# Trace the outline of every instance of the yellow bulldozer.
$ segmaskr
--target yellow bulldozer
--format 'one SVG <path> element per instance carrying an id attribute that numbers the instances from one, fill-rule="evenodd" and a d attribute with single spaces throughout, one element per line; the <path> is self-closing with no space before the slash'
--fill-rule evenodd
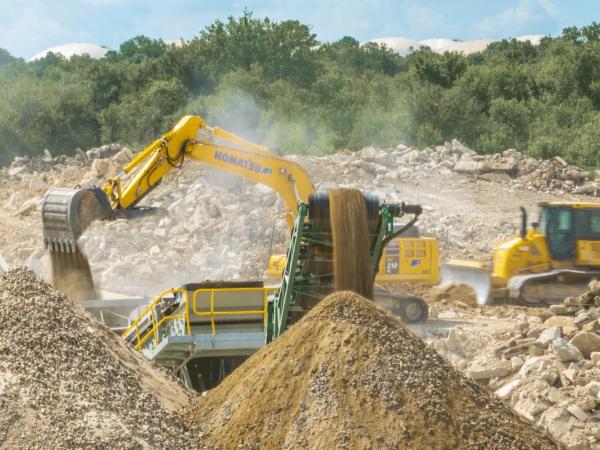
<path id="1" fill-rule="evenodd" d="M 521 233 L 499 243 L 495 249 L 493 259 L 493 269 L 491 273 L 485 268 L 483 263 L 452 260 L 442 266 L 442 285 L 451 282 L 456 284 L 465 283 L 473 287 L 479 304 L 491 303 L 495 299 L 511 299 L 530 305 L 541 305 L 560 304 L 568 297 L 576 297 L 588 291 L 588 283 L 592 280 L 600 278 L 600 204 L 588 203 L 546 202 L 539 204 L 540 210 L 539 221 L 531 223 L 531 228 L 527 231 L 527 215 L 525 209 L 521 206 L 522 216 Z"/>
<path id="2" fill-rule="evenodd" d="M 270 187 L 282 197 L 285 208 L 285 218 L 291 233 L 301 205 L 308 205 L 311 196 L 315 195 L 316 191 L 307 174 L 299 165 L 264 148 L 241 139 L 216 127 L 210 127 L 199 116 L 186 116 L 181 119 L 174 129 L 164 135 L 135 157 L 118 176 L 109 179 L 103 188 L 52 189 L 45 196 L 42 207 L 42 223 L 44 243 L 53 255 L 76 254 L 78 245 L 77 241 L 94 220 L 132 219 L 165 213 L 159 209 L 138 206 L 139 202 L 160 183 L 164 175 L 174 168 L 182 165 L 186 159 L 197 161 Z M 399 229 L 385 230 L 390 234 L 381 250 L 376 283 L 436 282 L 439 275 L 439 256 L 437 240 L 429 238 L 421 238 L 416 235 L 402 239 L 394 239 L 413 226 L 420 211 L 413 220 Z M 409 322 L 420 322 L 427 319 L 428 309 L 424 301 L 412 296 L 383 293 L 387 303 L 404 305 L 399 311 L 405 311 L 403 319 Z M 280 278 L 286 261 L 286 256 L 274 256 L 270 262 L 270 275 Z M 209 133 L 229 141 L 226 145 L 197 139 L 198 132 Z M 377 210 L 383 205 L 379 200 Z M 405 209 L 402 202 L 400 210 Z"/>

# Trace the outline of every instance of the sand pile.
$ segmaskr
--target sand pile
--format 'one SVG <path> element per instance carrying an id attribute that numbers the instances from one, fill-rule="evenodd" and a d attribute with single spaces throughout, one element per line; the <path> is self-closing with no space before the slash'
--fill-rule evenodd
<path id="1" fill-rule="evenodd" d="M 195 399 L 178 413 L 192 434 L 195 447 L 205 449 L 289 449 L 293 448 L 322 449 L 338 448 L 365 449 L 541 449 L 560 448 L 541 431 L 522 421 L 499 401 L 493 399 L 473 381 L 462 376 L 393 317 L 365 299 L 348 292 L 340 292 L 329 296 L 286 333 L 251 357 L 219 386 L 205 397 Z"/>
<path id="2" fill-rule="evenodd" d="M 460 284 L 456 285 L 453 283 L 449 283 L 441 287 L 432 290 L 423 296 L 424 300 L 429 301 L 442 302 L 446 304 L 456 304 L 459 302 L 469 306 L 477 306 L 477 300 L 475 292 L 472 287 L 466 284 Z"/>
<path id="3" fill-rule="evenodd" d="M 368 299 L 373 299 L 373 286 L 374 282 L 371 276 L 370 263 L 370 243 L 367 214 L 367 208 L 365 198 L 360 190 L 352 188 L 342 188 L 329 191 L 330 211 L 330 218 L 332 229 L 334 248 L 334 267 L 336 291 L 352 291 Z"/>
<path id="4" fill-rule="evenodd" d="M 186 388 L 170 374 L 145 358 L 71 300 L 39 279 L 27 268 L 0 273 L 0 449 L 165 449 L 189 448 L 190 440 L 172 412 L 182 407 L 195 394 Z"/>

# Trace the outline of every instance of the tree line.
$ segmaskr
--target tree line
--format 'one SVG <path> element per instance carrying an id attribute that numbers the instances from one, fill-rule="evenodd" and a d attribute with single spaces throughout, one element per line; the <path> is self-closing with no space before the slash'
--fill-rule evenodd
<path id="1" fill-rule="evenodd" d="M 436 53 L 423 46 L 404 58 L 377 44 L 359 45 L 357 40 L 349 36 L 332 43 L 319 43 L 310 26 L 294 21 L 277 22 L 256 18 L 247 10 L 241 17 L 213 23 L 192 40 L 177 46 L 143 36 L 132 37 L 102 59 L 74 56 L 69 59 L 51 53 L 29 64 L 0 48 L 0 166 L 8 165 L 16 155 L 40 156 L 47 147 L 53 154 L 73 154 L 76 147 L 87 149 L 114 142 L 139 150 L 173 127 L 182 116 L 192 114 L 244 138 L 288 154 L 327 155 L 346 148 L 355 151 L 370 145 L 387 148 L 403 143 L 417 148 L 433 147 L 456 138 L 479 153 L 492 154 L 511 148 L 539 158 L 561 157 L 584 168 L 596 168 L 600 149 L 600 25 L 594 23 L 582 28 L 566 28 L 558 38 L 544 37 L 538 45 L 507 39 L 491 44 L 485 51 L 473 54 Z"/>

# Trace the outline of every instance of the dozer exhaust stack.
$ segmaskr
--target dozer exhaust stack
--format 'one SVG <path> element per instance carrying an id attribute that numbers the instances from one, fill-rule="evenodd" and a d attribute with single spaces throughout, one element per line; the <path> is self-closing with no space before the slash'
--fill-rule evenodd
<path id="1" fill-rule="evenodd" d="M 165 211 L 161 208 L 138 208 L 113 210 L 108 196 L 102 189 L 95 187 L 74 189 L 53 188 L 44 197 L 41 214 L 42 218 L 43 239 L 45 247 L 51 251 L 74 253 L 77 247 L 77 241 L 88 227 L 96 220 L 103 220 L 130 219 L 153 215 L 162 215 Z"/>

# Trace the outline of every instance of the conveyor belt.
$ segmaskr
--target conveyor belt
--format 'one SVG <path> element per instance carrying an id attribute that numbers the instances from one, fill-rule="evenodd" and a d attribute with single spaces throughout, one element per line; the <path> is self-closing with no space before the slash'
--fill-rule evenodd
<path id="1" fill-rule="evenodd" d="M 333 261 L 333 245 L 329 209 L 329 195 L 324 193 L 309 194 L 308 215 L 308 222 L 305 222 L 305 227 L 315 230 L 323 231 L 323 234 L 311 235 L 313 237 L 331 243 L 331 245 L 325 245 L 311 240 L 302 246 L 301 255 L 307 255 L 319 257 L 320 261 L 306 261 L 302 263 L 301 276 L 328 274 L 333 274 L 334 270 Z M 290 324 L 292 325 L 301 319 L 311 309 L 319 303 L 321 299 L 304 294 L 298 293 L 295 298 L 294 309 L 291 314 Z M 379 197 L 371 195 L 365 195 L 367 206 L 369 231 L 376 231 L 379 218 Z M 330 287 L 315 287 L 307 290 L 326 296 L 334 292 L 334 277 L 315 278 L 315 284 L 330 284 Z M 353 220 L 349 216 L 347 220 Z"/>

